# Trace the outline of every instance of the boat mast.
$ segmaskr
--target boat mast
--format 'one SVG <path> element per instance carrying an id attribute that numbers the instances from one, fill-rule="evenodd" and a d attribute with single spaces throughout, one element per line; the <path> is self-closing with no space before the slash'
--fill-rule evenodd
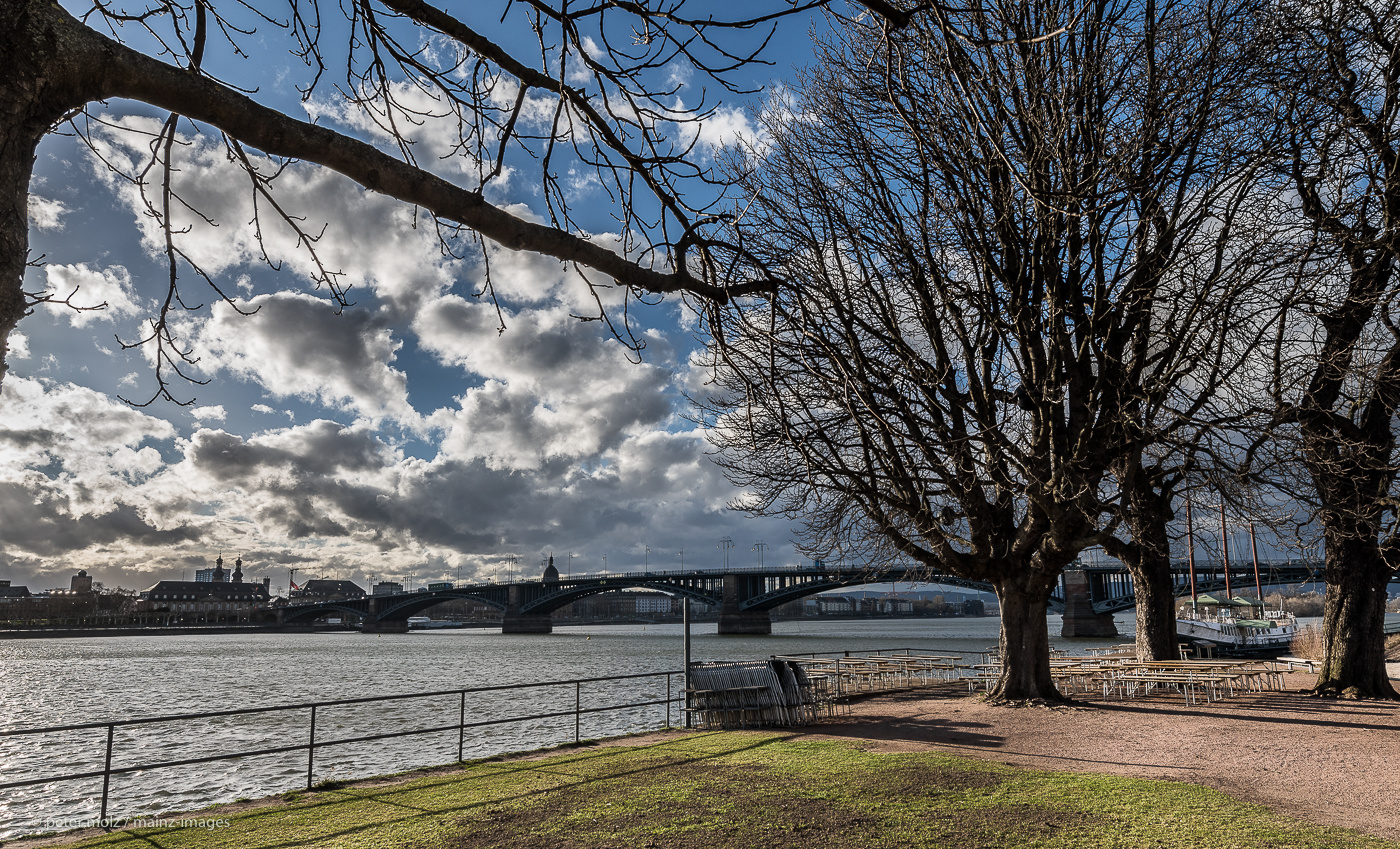
<path id="1" fill-rule="evenodd" d="M 1220 506 L 1220 515 L 1222 542 L 1222 563 L 1224 571 L 1225 589 L 1226 601 L 1232 600 L 1232 594 L 1230 578 L 1230 569 L 1228 545 L 1228 541 L 1225 518 L 1225 506 L 1222 499 Z"/>
<path id="2" fill-rule="evenodd" d="M 1192 614 L 1196 614 L 1197 600 L 1196 577 L 1194 557 L 1194 540 L 1192 522 L 1191 503 L 1188 495 L 1186 499 L 1186 522 L 1188 542 L 1188 567 L 1192 600 Z"/>
<path id="3" fill-rule="evenodd" d="M 1249 530 L 1255 580 L 1257 593 L 1261 608 L 1262 609 L 1264 604 L 1264 600 L 1260 578 L 1257 550 L 1257 543 L 1255 538 L 1253 522 L 1248 524 Z"/>

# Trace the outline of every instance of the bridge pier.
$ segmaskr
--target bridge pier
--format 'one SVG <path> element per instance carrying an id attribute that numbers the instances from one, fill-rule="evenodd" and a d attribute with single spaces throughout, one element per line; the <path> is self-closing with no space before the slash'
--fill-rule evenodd
<path id="1" fill-rule="evenodd" d="M 523 615 L 507 611 L 502 620 L 502 634 L 547 634 L 552 633 L 552 618 L 549 614 L 541 615 Z"/>
<path id="2" fill-rule="evenodd" d="M 1083 569 L 1068 569 L 1062 574 L 1065 594 L 1065 607 L 1061 637 L 1117 637 L 1118 633 L 1112 613 L 1098 613 L 1093 610 L 1088 574 Z"/>
<path id="3" fill-rule="evenodd" d="M 726 574 L 723 579 L 723 590 L 721 607 L 719 612 L 717 633 L 721 635 L 767 635 L 772 633 L 772 623 L 768 610 L 744 610 L 740 608 L 741 597 L 750 597 L 761 592 L 761 582 L 757 590 L 748 584 L 753 583 L 755 577 L 748 575 Z"/>
<path id="4" fill-rule="evenodd" d="M 545 634 L 552 633 L 552 613 L 542 613 L 525 614 L 520 611 L 527 600 L 521 585 L 510 585 L 507 591 L 507 605 L 502 617 L 502 634 Z"/>
<path id="5" fill-rule="evenodd" d="M 367 616 L 362 622 L 362 633 L 407 633 L 409 629 L 407 619 L 373 619 Z"/>

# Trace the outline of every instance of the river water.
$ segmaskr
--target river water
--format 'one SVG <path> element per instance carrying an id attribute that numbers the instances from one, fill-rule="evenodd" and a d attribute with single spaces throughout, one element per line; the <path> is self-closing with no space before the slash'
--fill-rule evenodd
<path id="1" fill-rule="evenodd" d="M 679 670 L 683 663 L 680 625 L 558 627 L 552 635 L 504 635 L 493 629 L 424 631 L 400 635 L 363 635 L 358 633 L 218 635 L 0 640 L 0 729 L 26 728 L 374 696 Z M 753 660 L 771 655 L 906 648 L 927 652 L 979 653 L 998 641 L 999 618 L 776 622 L 770 637 L 720 637 L 712 623 L 693 626 L 693 660 Z M 319 709 L 316 736 L 321 741 L 400 729 L 454 725 L 450 732 L 317 749 L 314 781 L 346 779 L 453 762 L 457 758 L 460 699 L 455 696 Z M 112 778 L 108 818 L 147 816 L 306 787 L 305 751 L 131 773 Z M 307 742 L 310 711 L 300 710 L 116 729 L 113 768 Z M 663 676 L 633 681 L 572 686 L 469 695 L 465 709 L 468 722 L 572 709 L 577 696 L 586 707 L 665 698 L 668 682 Z M 102 785 L 99 777 L 0 791 L 0 841 L 98 816 Z M 33 736 L 0 737 L 0 783 L 103 768 L 106 730 L 93 729 Z M 471 730 L 463 742 L 464 757 L 473 758 L 572 741 L 573 715 Z M 579 732 L 585 739 L 659 727 L 667 720 L 664 706 L 585 715 Z M 1116 618 L 1121 637 L 1109 640 L 1059 638 L 1060 617 L 1048 617 L 1052 643 L 1074 654 L 1132 639 L 1132 611 Z"/>

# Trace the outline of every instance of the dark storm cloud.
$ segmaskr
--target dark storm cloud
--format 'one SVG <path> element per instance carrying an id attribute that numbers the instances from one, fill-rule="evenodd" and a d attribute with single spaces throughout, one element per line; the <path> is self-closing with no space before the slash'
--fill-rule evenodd
<path id="1" fill-rule="evenodd" d="M 386 447 L 369 433 L 329 421 L 319 420 L 308 425 L 285 431 L 273 437 L 262 437 L 249 440 L 222 431 L 202 430 L 192 436 L 187 456 L 196 468 L 221 481 L 231 481 L 254 478 L 272 469 L 289 469 L 297 478 L 310 479 L 340 472 L 375 469 L 383 466 Z"/>
<path id="2" fill-rule="evenodd" d="M 119 503 L 103 513 L 73 516 L 67 500 L 38 487 L 13 482 L 0 484 L 0 516 L 4 516 L 5 544 L 7 548 L 18 549 L 46 557 L 82 550 L 92 546 L 120 542 L 130 542 L 153 546 L 165 546 L 201 539 L 201 529 L 186 523 L 172 529 L 158 529 L 148 521 L 135 506 Z"/>

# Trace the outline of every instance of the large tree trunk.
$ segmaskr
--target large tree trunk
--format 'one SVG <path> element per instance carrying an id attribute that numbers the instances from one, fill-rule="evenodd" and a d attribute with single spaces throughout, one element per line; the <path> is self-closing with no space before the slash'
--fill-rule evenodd
<path id="1" fill-rule="evenodd" d="M 1383 625 L 1385 613 L 1387 583 L 1393 573 L 1386 565 L 1374 541 L 1351 538 L 1336 539 L 1328 528 L 1325 575 L 1327 583 L 1323 627 L 1325 654 L 1321 671 L 1312 693 L 1335 698 L 1400 698 L 1388 678 L 1385 662 Z"/>
<path id="2" fill-rule="evenodd" d="M 1154 485 L 1141 465 L 1140 457 L 1135 466 L 1118 473 L 1127 495 L 1127 509 L 1123 522 L 1131 536 L 1130 542 L 1111 538 L 1103 543 L 1106 551 L 1126 564 L 1133 579 L 1136 617 L 1136 650 L 1140 660 L 1172 660 L 1178 657 L 1174 589 L 1170 564 L 1170 542 L 1167 525 L 1172 516 L 1170 505 L 1173 494 Z"/>
<path id="3" fill-rule="evenodd" d="M 1169 558 L 1155 554 L 1140 557 L 1138 565 L 1128 564 L 1133 579 L 1136 608 L 1136 650 L 1139 660 L 1176 660 L 1179 652 L 1176 630 L 1175 598 Z"/>
<path id="4" fill-rule="evenodd" d="M 1065 700 L 1055 686 L 1050 673 L 1047 610 L 1051 587 L 1043 582 L 1023 575 L 1003 581 L 994 582 L 1000 606 L 1001 620 L 1000 650 L 1003 664 L 1001 677 L 988 694 L 988 699 L 996 703 L 1032 700 L 1059 702 Z"/>
<path id="5" fill-rule="evenodd" d="M 1127 549 L 1125 561 L 1133 578 L 1136 607 L 1136 648 L 1139 660 L 1172 660 L 1178 657 L 1174 588 L 1170 566 L 1170 545 L 1167 530 L 1168 513 L 1160 498 L 1154 493 L 1135 508 L 1128 521 L 1134 541 Z"/>
<path id="6" fill-rule="evenodd" d="M 99 96 L 100 67 L 80 50 L 70 50 L 62 32 L 63 22 L 72 20 L 56 6 L 37 0 L 0 0 L 0 57 L 5 57 L 5 67 L 0 72 L 0 381 L 7 370 L 8 337 L 27 310 L 22 281 L 28 261 L 28 191 L 38 143 L 66 113 Z"/>
<path id="7" fill-rule="evenodd" d="M 12 121 L 14 102 L 10 95 L 11 85 L 0 76 L 0 151 L 0 383 L 7 370 L 9 335 L 26 312 L 26 304 L 22 289 L 28 250 L 28 227 L 27 210 L 28 190 L 37 144 L 43 133 L 35 135 L 23 124 Z"/>

